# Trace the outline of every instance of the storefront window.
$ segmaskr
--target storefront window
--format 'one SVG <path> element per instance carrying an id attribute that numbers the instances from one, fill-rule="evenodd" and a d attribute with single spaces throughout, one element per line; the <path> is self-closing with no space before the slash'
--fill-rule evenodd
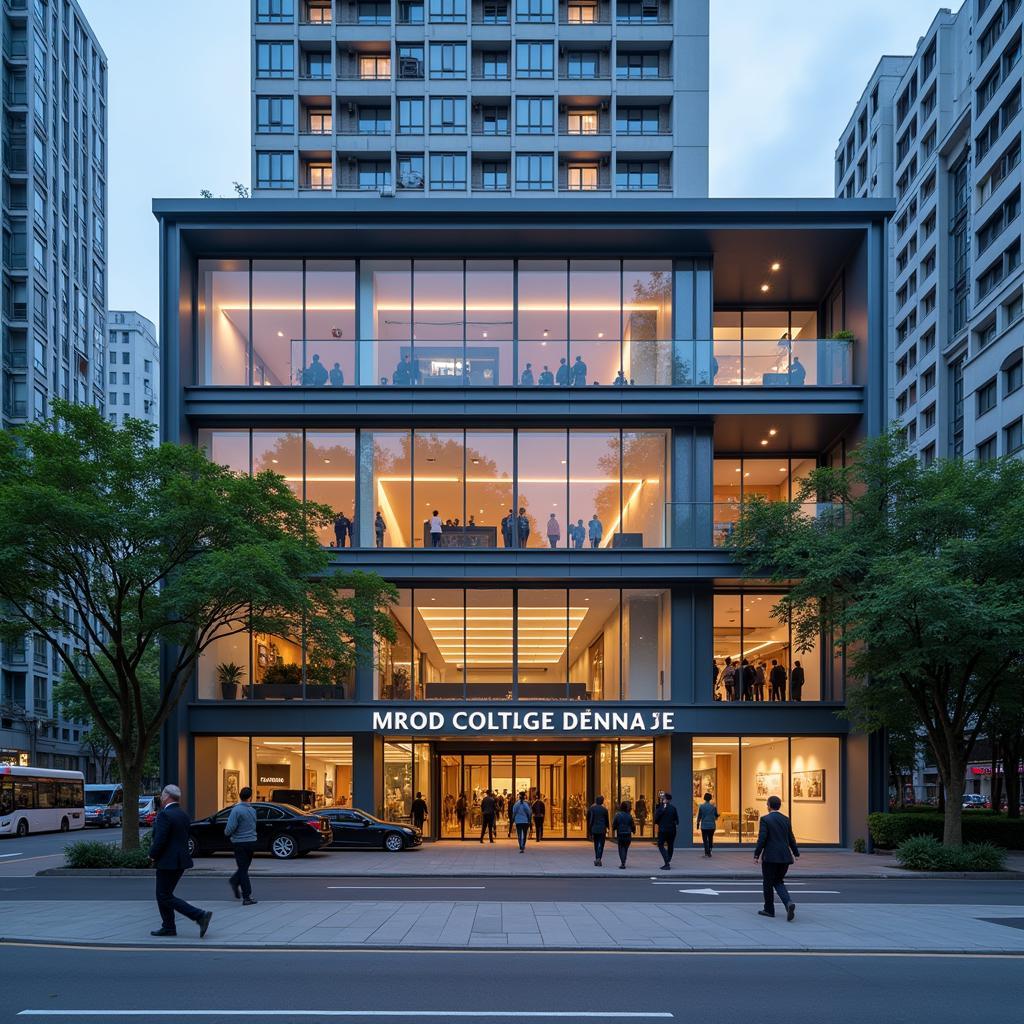
<path id="1" fill-rule="evenodd" d="M 569 350 L 573 385 L 612 384 L 622 367 L 620 338 L 621 326 L 621 270 L 619 261 L 573 260 L 570 264 L 569 278 L 570 340 Z"/>
<path id="2" fill-rule="evenodd" d="M 240 790 L 244 787 L 253 785 L 250 769 L 249 737 L 214 737 L 204 736 L 195 738 L 195 813 L 197 818 L 207 816 L 238 802 Z"/>
<path id="3" fill-rule="evenodd" d="M 405 701 L 423 697 L 422 688 L 415 688 L 417 662 L 414 653 L 412 638 L 413 624 L 412 593 L 409 589 L 399 590 L 399 601 L 388 609 L 397 635 L 394 642 L 382 641 L 377 653 L 377 674 L 378 680 L 377 699 Z"/>
<path id="4" fill-rule="evenodd" d="M 466 590 L 465 621 L 466 651 L 465 660 L 466 695 L 470 699 L 510 700 L 513 695 L 513 594 L 511 590 L 488 590 Z"/>
<path id="5" fill-rule="evenodd" d="M 574 532 L 570 537 L 564 527 L 560 545 L 578 548 L 585 547 L 589 524 L 596 519 L 602 526 L 603 536 L 598 546 L 609 547 L 613 539 L 621 530 L 621 440 L 619 431 L 574 430 L 569 432 L 569 507 L 567 520 Z M 632 494 L 633 486 L 626 484 Z"/>
<path id="6" fill-rule="evenodd" d="M 414 472 L 413 491 L 414 525 L 415 532 L 414 545 L 418 547 L 440 547 L 442 534 L 431 530 L 431 520 L 436 514 L 449 532 L 460 534 L 466 519 L 464 507 L 465 456 L 463 430 L 448 432 L 415 431 L 414 436 L 413 459 Z"/>
<path id="7" fill-rule="evenodd" d="M 719 817 L 716 823 L 716 841 L 735 842 L 739 841 L 742 810 L 740 799 L 740 740 L 728 737 L 694 737 L 692 743 L 692 788 L 691 819 L 694 842 L 701 842 L 700 832 L 696 826 L 696 813 L 705 793 L 710 793 L 719 813 Z"/>
<path id="8" fill-rule="evenodd" d="M 411 824 L 411 807 L 415 792 L 413 782 L 413 743 L 385 742 L 383 754 L 383 806 L 380 813 L 385 820 L 407 824 Z"/>
<path id="9" fill-rule="evenodd" d="M 334 806 L 351 806 L 353 769 L 352 740 L 350 736 L 340 737 L 307 737 L 305 741 L 305 756 L 304 769 L 305 787 L 313 792 L 315 807 Z"/>
<path id="10" fill-rule="evenodd" d="M 670 594 L 663 590 L 626 590 L 622 592 L 622 700 L 667 700 L 671 696 L 668 689 L 670 646 L 668 641 L 671 606 Z"/>
<path id="11" fill-rule="evenodd" d="M 250 304 L 249 299 L 250 278 L 248 261 L 201 260 L 198 265 L 200 362 L 196 383 L 212 385 L 246 385 L 250 384 L 249 373 Z"/>
<path id="12" fill-rule="evenodd" d="M 840 745 L 838 737 L 793 737 L 791 743 L 792 773 L 790 787 L 790 798 L 794 833 L 798 843 L 819 843 L 838 844 L 840 840 Z"/>
<path id="13" fill-rule="evenodd" d="M 282 802 L 302 807 L 311 807 L 315 805 L 312 785 L 308 785 L 303 769 L 302 737 L 273 737 L 261 738 L 253 737 L 252 750 L 254 789 L 254 800 Z"/>
<path id="14" fill-rule="evenodd" d="M 368 466 L 369 472 L 361 472 L 364 506 L 357 517 L 362 546 L 401 547 L 412 547 L 414 543 L 412 491 L 412 435 L 410 431 L 373 431 L 361 431 L 360 466 Z M 418 533 L 422 545 L 422 527 Z"/>
<path id="15" fill-rule="evenodd" d="M 741 792 L 743 807 L 741 819 L 741 836 L 744 842 L 756 842 L 760 815 L 767 813 L 766 803 L 769 797 L 778 796 L 782 803 L 781 812 L 789 816 L 789 762 L 788 741 L 786 737 L 744 737 L 742 741 Z"/>
<path id="16" fill-rule="evenodd" d="M 518 356 L 517 381 L 522 382 L 526 373 L 536 386 L 568 385 L 568 290 L 567 265 L 564 260 L 521 260 L 518 264 L 518 295 L 517 318 Z"/>
<path id="17" fill-rule="evenodd" d="M 518 431 L 519 480 L 517 510 L 520 519 L 518 542 L 521 547 L 557 548 L 565 546 L 567 537 L 568 435 L 566 431 L 530 431 Z"/>
<path id="18" fill-rule="evenodd" d="M 621 496 L 622 506 L 620 524 L 611 531 L 623 535 L 618 541 L 625 546 L 650 548 L 666 546 L 665 513 L 670 493 L 668 487 L 668 471 L 671 464 L 671 434 L 664 430 L 622 431 L 621 444 L 622 487 Z"/>
<path id="19" fill-rule="evenodd" d="M 241 700 L 249 697 L 250 669 L 250 642 L 247 622 L 240 621 L 224 628 L 237 631 L 219 637 L 206 647 L 199 660 L 197 672 L 197 698 L 203 700 Z"/>
<path id="20" fill-rule="evenodd" d="M 519 698 L 523 700 L 565 700 L 567 695 L 567 651 L 569 631 L 575 632 L 586 613 L 583 607 L 567 608 L 567 592 L 563 589 L 520 590 L 517 595 L 517 657 Z M 568 693 L 575 699 L 582 699 L 586 692 L 585 683 L 577 683 Z"/>
<path id="21" fill-rule="evenodd" d="M 302 698 L 303 666 L 303 656 L 300 636 L 284 637 L 258 632 L 252 632 L 253 698 L 265 700 L 293 700 Z"/>

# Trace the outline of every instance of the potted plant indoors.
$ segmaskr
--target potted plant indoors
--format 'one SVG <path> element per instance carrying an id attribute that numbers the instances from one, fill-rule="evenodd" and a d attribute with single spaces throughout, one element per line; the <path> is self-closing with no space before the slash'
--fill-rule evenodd
<path id="1" fill-rule="evenodd" d="M 233 662 L 228 662 L 217 665 L 215 670 L 222 694 L 222 700 L 236 700 L 238 696 L 238 687 L 243 684 L 245 675 L 243 667 Z"/>

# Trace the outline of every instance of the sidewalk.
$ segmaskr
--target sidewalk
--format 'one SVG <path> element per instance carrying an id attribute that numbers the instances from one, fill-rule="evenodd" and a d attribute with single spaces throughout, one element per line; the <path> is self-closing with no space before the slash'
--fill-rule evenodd
<path id="1" fill-rule="evenodd" d="M 248 909 L 233 901 L 205 903 L 215 914 L 204 948 L 464 948 L 724 951 L 980 952 L 1024 954 L 1024 907 L 807 903 L 798 907 L 796 922 L 787 923 L 783 914 L 771 921 L 758 917 L 759 897 L 747 896 L 742 903 L 693 904 L 671 903 L 668 889 L 663 903 L 525 902 L 510 903 L 438 902 L 266 901 Z M 179 937 L 157 941 L 148 934 L 160 922 L 152 901 L 0 901 L 0 940 L 133 947 L 201 945 L 195 925 L 179 918 Z M 1003 918 L 1014 925 L 990 923 Z"/>
<path id="2" fill-rule="evenodd" d="M 606 852 L 605 869 L 594 869 L 591 844 L 578 842 L 547 842 L 530 845 L 521 856 L 515 841 L 500 841 L 493 845 L 473 843 L 428 843 L 419 848 L 396 854 L 381 851 L 341 850 L 317 853 L 300 859 L 280 862 L 265 854 L 257 857 L 251 869 L 253 875 L 377 877 L 427 876 L 436 877 L 578 877 L 606 873 L 619 878 L 633 876 L 683 877 L 693 879 L 760 878 L 760 869 L 752 859 L 753 847 L 720 850 L 708 861 L 699 849 L 677 849 L 671 872 L 660 872 L 661 858 L 653 843 L 635 841 L 631 849 L 627 871 L 621 873 L 614 865 L 618 859 L 612 846 Z M 808 850 L 802 854 L 797 867 L 800 878 L 853 878 L 914 877 L 914 873 L 898 868 L 894 856 L 855 854 L 848 850 Z M 196 859 L 193 874 L 230 876 L 235 865 L 228 854 Z M 1024 853 L 1010 853 L 1006 868 L 1024 875 Z M 43 873 L 63 873 L 59 864 L 46 865 Z"/>

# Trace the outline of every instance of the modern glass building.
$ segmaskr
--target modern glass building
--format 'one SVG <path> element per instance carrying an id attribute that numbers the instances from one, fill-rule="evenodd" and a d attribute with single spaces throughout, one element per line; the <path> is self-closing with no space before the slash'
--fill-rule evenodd
<path id="1" fill-rule="evenodd" d="M 842 463 L 852 445 L 885 427 L 885 201 L 737 201 L 597 202 L 587 209 L 429 200 L 381 208 L 368 220 L 358 202 L 287 200 L 155 202 L 162 246 L 162 431 L 165 439 L 196 445 L 241 474 L 273 468 L 306 500 L 329 503 L 340 517 L 321 537 L 338 566 L 378 571 L 401 590 L 392 613 L 397 636 L 351 675 L 324 675 L 306 638 L 241 632 L 208 650 L 165 738 L 166 777 L 178 777 L 196 814 L 212 813 L 241 784 L 267 798 L 276 789 L 307 789 L 319 805 L 344 803 L 402 821 L 417 790 L 429 804 L 428 836 L 447 841 L 478 837 L 480 794 L 527 789 L 547 801 L 549 838 L 583 838 L 584 810 L 596 794 L 653 805 L 659 790 L 672 790 L 683 813 L 697 794 L 715 793 L 725 842 L 751 842 L 767 795 L 779 794 L 803 843 L 837 845 L 863 835 L 868 808 L 885 806 L 885 775 L 880 750 L 838 718 L 849 685 L 842 657 L 824 636 L 811 649 L 797 650 L 790 625 L 770 615 L 780 588 L 741 578 L 723 543 L 750 494 L 787 499 L 816 465 Z M 726 672 L 727 660 L 752 669 L 745 685 Z"/>

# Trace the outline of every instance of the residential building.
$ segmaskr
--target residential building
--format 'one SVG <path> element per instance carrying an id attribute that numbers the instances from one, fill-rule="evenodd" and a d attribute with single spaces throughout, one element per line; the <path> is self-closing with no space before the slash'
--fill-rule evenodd
<path id="1" fill-rule="evenodd" d="M 79 5 L 71 0 L 5 0 L 2 7 L 3 75 L 3 121 L 0 144 L 3 185 L 0 207 L 3 235 L 0 416 L 4 428 L 47 417 L 54 397 L 103 408 L 105 385 L 107 122 L 107 61 Z M 80 724 L 62 721 L 52 698 L 52 685 L 61 672 L 58 660 L 42 641 L 30 636 L 21 644 L 4 644 L 0 653 L 0 760 L 57 768 L 85 768 Z"/>
<path id="2" fill-rule="evenodd" d="M 252 0 L 252 188 L 254 196 L 322 196 L 324 192 L 369 198 L 424 195 L 540 198 L 581 194 L 704 198 L 708 188 L 708 0 Z"/>
<path id="3" fill-rule="evenodd" d="M 594 200 L 583 212 L 576 202 L 409 199 L 379 206 L 370 221 L 360 200 L 157 200 L 164 288 L 161 301 L 163 439 L 204 446 L 210 457 L 242 474 L 272 468 L 305 500 L 329 503 L 340 517 L 319 535 L 336 568 L 373 571 L 396 583 L 395 636 L 348 673 L 323 665 L 312 638 L 236 632 L 210 646 L 163 736 L 164 777 L 178 779 L 195 814 L 215 813 L 242 784 L 264 799 L 298 787 L 311 805 L 341 804 L 407 822 L 417 790 L 429 804 L 428 838 L 478 840 L 480 795 L 525 790 L 548 804 L 545 838 L 584 838 L 584 811 L 596 794 L 646 804 L 645 835 L 659 790 L 672 791 L 685 821 L 693 795 L 712 791 L 720 811 L 719 842 L 751 844 L 768 795 L 779 794 L 801 844 L 840 845 L 864 836 L 867 812 L 887 806 L 884 743 L 849 730 L 844 659 L 826 637 L 798 649 L 788 620 L 772 617 L 780 585 L 744 579 L 724 543 L 750 494 L 787 500 L 814 466 L 842 464 L 855 444 L 885 429 L 884 242 L 891 202 L 875 200 Z M 757 683 L 777 662 L 786 673 L 781 690 Z M 749 660 L 747 685 L 732 681 L 732 665 Z"/>
<path id="4" fill-rule="evenodd" d="M 153 322 L 136 311 L 109 311 L 107 318 L 107 389 L 106 408 L 109 421 L 116 425 L 123 425 L 126 416 L 144 420 L 159 427 L 159 347 Z M 154 434 L 154 443 L 159 439 Z"/>
<path id="5" fill-rule="evenodd" d="M 890 197 L 897 202 L 889 237 L 889 417 L 901 425 L 910 444 L 925 463 L 942 456 L 983 459 L 1023 453 L 1024 277 L 1021 267 L 1021 166 L 1022 13 L 1020 0 L 967 0 L 956 13 L 940 10 L 910 57 L 883 57 L 842 133 L 836 153 L 836 196 Z"/>

